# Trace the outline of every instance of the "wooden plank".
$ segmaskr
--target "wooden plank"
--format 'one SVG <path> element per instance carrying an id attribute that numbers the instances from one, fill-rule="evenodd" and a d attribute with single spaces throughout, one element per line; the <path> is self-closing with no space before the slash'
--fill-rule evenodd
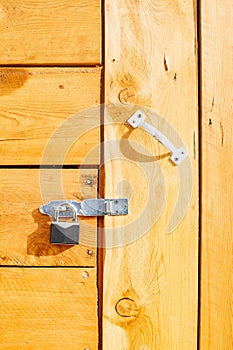
<path id="1" fill-rule="evenodd" d="M 99 163 L 99 110 L 98 106 L 100 101 L 100 77 L 101 69 L 81 68 L 10 68 L 0 68 L 0 148 L 1 164 L 7 165 L 26 164 L 41 164 L 47 143 L 56 130 L 57 134 L 53 138 L 53 147 L 47 160 L 48 164 L 66 163 L 64 164 Z M 61 159 L 62 152 L 66 155 Z"/>
<path id="2" fill-rule="evenodd" d="M 233 35 L 232 29 L 233 13 L 233 3 L 228 1 L 201 1 L 201 54 L 202 76 L 201 84 L 202 88 L 202 222 L 201 277 L 201 296 L 200 349 L 233 349 L 233 329 L 232 325 L 233 313 L 233 262 L 232 258 L 233 236 L 233 220 L 230 211 L 233 205 L 232 175 L 233 167 L 232 155 L 233 151 L 232 138 L 232 118 L 233 108 L 232 103 L 233 77 L 232 57 Z"/>
<path id="3" fill-rule="evenodd" d="M 0 321 L 0 337 L 1 349 L 39 349 L 43 350 L 58 349 L 97 349 L 98 345 L 97 308 L 96 268 L 67 268 L 63 269 L 55 268 L 45 268 L 41 269 L 35 268 L 0 268 L 0 292 L 1 296 Z"/>
<path id="4" fill-rule="evenodd" d="M 96 266 L 96 218 L 80 218 L 80 245 L 71 246 L 67 245 L 50 245 L 50 227 L 51 219 L 47 216 L 40 213 L 38 209 L 46 201 L 58 199 L 74 199 L 78 201 L 88 198 L 96 198 L 97 194 L 97 170 L 84 169 L 76 170 L 67 169 L 62 171 L 62 189 L 64 193 L 64 197 L 60 196 L 59 188 L 57 185 L 57 178 L 58 174 L 56 170 L 42 170 L 45 171 L 43 184 L 38 170 L 30 169 L 2 169 L 0 173 L 0 192 L 1 204 L 0 227 L 0 265 L 37 266 Z M 45 183 L 47 177 L 49 183 Z"/>
<path id="5" fill-rule="evenodd" d="M 107 107 L 106 114 L 115 124 L 105 128 L 106 164 L 105 196 L 125 196 L 130 198 L 129 215 L 125 217 L 109 217 L 105 218 L 106 242 L 108 246 L 114 245 L 116 249 L 106 249 L 104 265 L 103 337 L 103 349 L 176 349 L 197 350 L 198 249 L 198 155 L 197 96 L 196 31 L 195 2 L 191 1 L 114 1 L 106 0 L 106 102 L 114 104 Z M 175 205 L 178 194 L 179 182 L 176 169 L 168 160 L 168 152 L 146 133 L 141 130 L 132 131 L 125 122 L 136 108 L 133 104 L 150 108 L 148 121 L 156 121 L 154 110 L 166 119 L 159 122 L 161 129 L 166 123 L 174 126 L 189 152 L 194 184 L 192 198 L 184 219 L 170 235 L 166 234 L 167 226 Z M 159 210 L 165 194 L 163 186 L 163 176 L 166 182 L 166 203 L 164 209 L 157 222 L 153 221 Z M 120 158 L 116 156 L 117 143 L 109 140 L 119 139 Z M 144 147 L 146 154 L 139 152 L 140 146 Z M 129 245 L 123 244 L 127 236 Z M 157 191 L 149 186 L 154 183 Z M 138 236 L 143 226 L 142 237 Z M 186 168 L 182 168 L 188 178 Z M 142 169 L 148 169 L 148 174 Z"/>
<path id="6" fill-rule="evenodd" d="M 18 64 L 42 65 L 55 64 L 77 64 L 93 65 L 100 63 L 101 58 L 101 27 L 100 4 L 100 0 L 79 0 L 78 2 L 74 0 L 45 0 L 31 1 L 14 0 L 13 2 L 8 0 L 0 0 L 0 61 L 2 65 L 9 64 L 13 65 Z"/>

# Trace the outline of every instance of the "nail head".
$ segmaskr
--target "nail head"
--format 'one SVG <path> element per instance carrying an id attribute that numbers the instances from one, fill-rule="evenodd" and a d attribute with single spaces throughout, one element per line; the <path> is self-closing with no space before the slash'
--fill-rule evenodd
<path id="1" fill-rule="evenodd" d="M 84 271 L 82 275 L 84 279 L 87 279 L 89 276 L 89 274 L 86 270 L 85 273 Z"/>

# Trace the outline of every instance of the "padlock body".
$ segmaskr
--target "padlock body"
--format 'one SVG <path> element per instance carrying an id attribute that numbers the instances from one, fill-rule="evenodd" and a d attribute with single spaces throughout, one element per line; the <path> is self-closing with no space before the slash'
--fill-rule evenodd
<path id="1" fill-rule="evenodd" d="M 79 223 L 77 222 L 52 222 L 50 228 L 50 243 L 53 244 L 65 244 L 72 245 L 79 244 Z"/>

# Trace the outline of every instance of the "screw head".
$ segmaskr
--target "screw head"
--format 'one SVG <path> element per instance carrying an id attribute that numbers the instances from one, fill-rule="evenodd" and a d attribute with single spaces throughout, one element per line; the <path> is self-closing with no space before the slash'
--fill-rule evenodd
<path id="1" fill-rule="evenodd" d="M 88 249 L 87 252 L 88 255 L 92 256 L 93 254 L 93 250 Z"/>

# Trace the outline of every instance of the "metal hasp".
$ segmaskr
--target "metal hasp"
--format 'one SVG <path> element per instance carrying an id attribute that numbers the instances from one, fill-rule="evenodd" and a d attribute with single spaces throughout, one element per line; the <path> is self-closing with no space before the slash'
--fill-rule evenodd
<path id="1" fill-rule="evenodd" d="M 66 203 L 72 206 L 76 209 L 78 216 L 99 216 L 112 215 L 110 216 L 127 215 L 128 213 L 128 200 L 129 199 L 125 198 L 115 199 L 87 199 L 79 202 L 72 200 L 54 200 L 46 204 L 42 205 L 39 209 L 40 213 L 48 215 L 52 218 L 56 218 L 56 211 L 62 206 Z M 73 217 L 73 213 L 69 209 L 65 210 L 64 209 L 60 211 L 59 216 L 61 218 L 68 218 Z"/>
<path id="2" fill-rule="evenodd" d="M 134 128 L 141 127 L 166 147 L 172 154 L 170 158 L 172 162 L 176 165 L 177 165 L 181 164 L 183 160 L 187 157 L 188 153 L 186 149 L 182 147 L 180 148 L 176 148 L 170 140 L 160 131 L 156 128 L 145 122 L 146 116 L 144 113 L 139 110 L 137 110 L 127 121 L 129 125 L 130 125 Z"/>
<path id="3" fill-rule="evenodd" d="M 72 245 L 79 244 L 80 228 L 78 221 L 77 216 L 95 216 L 114 215 L 112 216 L 120 215 L 124 215 L 128 214 L 128 198 L 122 198 L 120 199 L 87 199 L 80 202 L 72 200 L 54 200 L 46 204 L 42 205 L 39 209 L 41 213 L 49 216 L 54 219 L 50 227 L 50 244 L 65 244 Z M 60 221 L 61 218 L 73 218 L 73 221 Z"/>

